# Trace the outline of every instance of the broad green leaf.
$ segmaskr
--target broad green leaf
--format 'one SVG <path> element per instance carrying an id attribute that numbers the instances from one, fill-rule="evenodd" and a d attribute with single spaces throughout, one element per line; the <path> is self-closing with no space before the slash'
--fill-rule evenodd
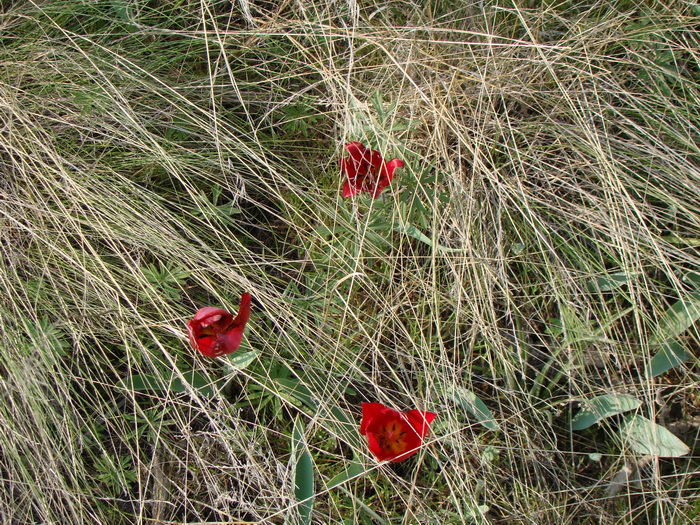
<path id="1" fill-rule="evenodd" d="M 318 402 L 318 395 L 314 391 L 327 392 L 329 377 L 322 377 L 307 371 L 303 376 L 304 384 L 298 378 L 278 378 L 274 380 L 279 387 L 280 394 L 298 401 L 310 409 L 325 421 L 331 431 L 342 441 L 348 444 L 354 449 L 361 449 L 364 445 L 359 435 L 357 423 L 340 408 L 336 406 Z M 347 386 L 347 381 L 337 380 L 333 385 L 333 395 L 345 394 L 354 395 L 354 391 Z"/>
<path id="2" fill-rule="evenodd" d="M 276 378 L 275 382 L 280 388 L 280 393 L 288 397 L 290 397 L 302 403 L 312 410 L 316 411 L 318 407 L 313 394 L 309 389 L 296 378 Z"/>
<path id="3" fill-rule="evenodd" d="M 346 415 L 344 411 L 338 407 L 332 407 L 326 421 L 329 427 L 333 428 L 341 440 L 348 444 L 355 450 L 361 449 L 365 446 L 360 436 L 358 425 Z"/>
<path id="4" fill-rule="evenodd" d="M 195 390 L 201 395 L 208 397 L 214 397 L 218 392 L 218 387 L 224 381 L 220 380 L 213 383 L 202 374 L 195 371 L 189 371 L 182 374 L 182 379 L 173 374 L 169 377 L 160 377 L 155 374 L 143 374 L 130 376 L 123 379 L 118 382 L 117 386 L 133 391 L 167 391 L 175 393 L 187 392 L 190 388 Z"/>
<path id="5" fill-rule="evenodd" d="M 690 453 L 689 447 L 663 426 L 657 424 L 642 416 L 633 414 L 628 414 L 625 419 L 620 429 L 620 435 L 633 451 L 640 454 L 662 457 L 680 457 Z"/>
<path id="6" fill-rule="evenodd" d="M 492 413 L 488 407 L 471 391 L 461 387 L 448 386 L 448 391 L 454 402 L 458 404 L 464 409 L 473 415 L 482 425 L 491 430 L 498 430 L 499 426 Z"/>
<path id="7" fill-rule="evenodd" d="M 650 362 L 647 368 L 647 378 L 655 377 L 691 359 L 694 356 L 688 352 L 677 342 L 665 343 Z"/>
<path id="8" fill-rule="evenodd" d="M 631 280 L 634 275 L 627 272 L 618 272 L 615 273 L 599 276 L 592 278 L 587 282 L 587 288 L 592 292 L 608 292 L 616 290 Z"/>
<path id="9" fill-rule="evenodd" d="M 687 296 L 674 303 L 662 316 L 659 323 L 658 331 L 650 341 L 651 346 L 660 345 L 676 338 L 682 334 L 696 322 L 700 317 L 700 293 L 692 293 Z"/>
<path id="10" fill-rule="evenodd" d="M 521 242 L 516 242 L 518 243 L 514 243 L 511 247 L 511 251 L 514 255 L 518 255 L 523 252 L 526 248 L 525 244 Z"/>
<path id="11" fill-rule="evenodd" d="M 116 385 L 120 388 L 124 388 L 128 390 L 137 392 L 150 390 L 157 391 L 162 391 L 166 389 L 166 387 L 163 383 L 161 378 L 153 374 L 141 374 L 139 375 L 135 375 L 129 376 L 119 381 Z"/>
<path id="12" fill-rule="evenodd" d="M 548 324 L 545 329 L 546 333 L 554 337 L 557 337 L 563 334 L 564 330 L 562 320 L 558 318 L 550 318 Z"/>
<path id="13" fill-rule="evenodd" d="M 700 238 L 686 237 L 681 237 L 677 235 L 673 234 L 660 237 L 665 241 L 677 245 L 695 247 L 700 246 Z"/>
<path id="14" fill-rule="evenodd" d="M 304 426 L 299 415 L 295 419 L 291 442 L 292 455 L 291 456 L 291 469 L 294 482 L 293 492 L 297 504 L 295 513 L 299 519 L 291 522 L 300 525 L 307 525 L 311 523 L 311 518 L 314 502 L 314 476 L 313 461 L 306 445 Z"/>
<path id="15" fill-rule="evenodd" d="M 232 354 L 227 362 L 238 370 L 243 370 L 251 364 L 256 360 L 259 354 L 255 349 L 251 351 Z"/>
<path id="16" fill-rule="evenodd" d="M 365 473 L 365 468 L 360 464 L 355 462 L 351 462 L 345 470 L 335 476 L 330 480 L 326 483 L 327 489 L 330 490 L 339 486 L 345 483 L 349 480 L 360 476 Z"/>
<path id="17" fill-rule="evenodd" d="M 591 399 L 584 402 L 584 407 L 571 419 L 571 428 L 574 430 L 582 430 L 588 428 L 602 419 L 638 408 L 642 403 L 637 399 L 631 396 L 614 394 L 605 394 Z"/>
<path id="18" fill-rule="evenodd" d="M 398 225 L 394 226 L 393 230 L 399 233 L 404 233 L 409 236 L 432 247 L 441 252 L 459 252 L 463 250 L 460 248 L 452 248 L 443 246 L 433 242 L 431 238 L 430 238 L 420 231 L 415 226 L 409 225 Z"/>
<path id="19" fill-rule="evenodd" d="M 129 12 L 128 0 L 111 0 L 112 7 L 117 18 L 123 22 L 131 22 Z"/>
<path id="20" fill-rule="evenodd" d="M 696 272 L 689 272 L 682 276 L 683 281 L 691 284 L 696 289 L 700 290 L 700 273 Z"/>

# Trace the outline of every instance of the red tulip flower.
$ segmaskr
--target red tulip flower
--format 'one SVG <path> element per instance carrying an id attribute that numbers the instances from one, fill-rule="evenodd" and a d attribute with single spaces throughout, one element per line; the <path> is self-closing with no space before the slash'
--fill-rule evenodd
<path id="1" fill-rule="evenodd" d="M 388 460 L 394 462 L 401 462 L 417 452 L 427 434 L 429 424 L 437 417 L 435 413 L 411 410 L 406 413 L 396 411 L 379 403 L 362 403 L 363 415 L 360 428 L 360 434 L 367 436 L 369 449 L 372 454 L 380 461 Z"/>
<path id="2" fill-rule="evenodd" d="M 242 294 L 241 302 L 237 316 L 234 318 L 232 314 L 222 309 L 211 307 L 201 308 L 189 322 L 187 326 L 189 338 L 192 346 L 207 357 L 216 357 L 235 352 L 241 344 L 245 326 L 250 316 L 250 308 L 251 298 L 248 292 Z"/>
<path id="3" fill-rule="evenodd" d="M 343 197 L 351 197 L 359 193 L 366 192 L 371 194 L 376 199 L 384 188 L 388 186 L 392 180 L 395 169 L 404 165 L 403 161 L 394 159 L 386 163 L 379 152 L 369 149 L 359 142 L 352 142 L 345 147 L 350 154 L 349 158 L 340 158 L 340 169 L 348 177 L 343 188 Z"/>

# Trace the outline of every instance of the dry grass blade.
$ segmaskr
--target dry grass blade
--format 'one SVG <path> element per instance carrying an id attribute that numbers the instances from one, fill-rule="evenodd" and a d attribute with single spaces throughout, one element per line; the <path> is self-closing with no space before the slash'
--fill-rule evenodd
<path id="1" fill-rule="evenodd" d="M 650 379 L 645 373 L 661 333 L 664 312 L 698 294 L 683 276 L 700 268 L 700 138 L 697 8 L 683 2 L 560 4 L 419 2 L 150 2 L 50 0 L 3 5 L 0 15 L 0 285 L 5 291 L 0 302 L 0 515 L 7 523 L 282 523 L 294 502 L 289 459 L 293 420 L 303 423 L 317 481 L 338 479 L 349 467 L 361 474 L 314 496 L 313 522 L 338 523 L 350 518 L 400 523 L 691 523 L 700 512 L 697 490 L 698 369 L 691 358 Z M 619 437 L 615 414 L 578 433 L 569 425 L 580 400 L 620 393 L 640 401 L 640 415 L 668 429 L 681 428 L 692 452 L 680 459 L 639 459 Z M 421 453 L 401 464 L 375 464 L 355 430 L 362 400 L 439 413 Z M 241 364 L 204 360 L 188 347 L 184 324 L 199 307 L 211 305 L 235 310 L 243 290 L 255 297 Z M 359 141 L 405 164 L 380 198 L 341 199 L 338 161 L 349 141 Z M 699 331 L 691 310 L 673 337 L 685 355 L 697 355 Z M 491 424 L 483 426 L 455 392 L 464 392 Z"/>

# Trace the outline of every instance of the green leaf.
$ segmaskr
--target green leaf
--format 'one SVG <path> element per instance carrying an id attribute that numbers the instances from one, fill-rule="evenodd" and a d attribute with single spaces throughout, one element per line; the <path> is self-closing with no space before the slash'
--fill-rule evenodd
<path id="1" fill-rule="evenodd" d="M 625 419 L 620 429 L 620 435 L 633 451 L 640 454 L 662 457 L 680 457 L 690 453 L 689 447 L 663 426 L 657 424 L 642 416 L 633 414 L 628 414 Z"/>
<path id="2" fill-rule="evenodd" d="M 499 426 L 492 413 L 488 407 L 471 391 L 461 387 L 449 386 L 446 388 L 452 400 L 474 416 L 482 425 L 491 430 L 498 430 Z"/>
<path id="3" fill-rule="evenodd" d="M 279 388 L 281 395 L 301 403 L 324 419 L 326 423 L 334 432 L 340 440 L 348 444 L 354 449 L 359 449 L 364 446 L 358 432 L 358 426 L 351 418 L 347 416 L 343 410 L 338 407 L 334 406 L 329 409 L 326 403 L 319 406 L 314 393 L 297 378 L 276 378 L 275 381 Z M 320 378 L 309 377 L 305 378 L 315 384 L 319 384 Z M 347 388 L 344 383 L 341 383 L 339 391 L 347 393 L 350 389 Z"/>
<path id="4" fill-rule="evenodd" d="M 563 324 L 561 319 L 557 318 L 550 318 L 548 324 L 545 329 L 547 334 L 551 335 L 553 337 L 558 337 L 564 333 L 564 329 Z"/>
<path id="5" fill-rule="evenodd" d="M 129 4 L 128 0 L 111 0 L 112 7 L 117 18 L 124 22 L 131 22 L 129 15 Z"/>
<path id="6" fill-rule="evenodd" d="M 511 247 L 511 251 L 514 255 L 518 255 L 522 253 L 526 248 L 525 244 L 521 242 L 516 242 L 518 243 L 514 243 Z"/>
<path id="7" fill-rule="evenodd" d="M 116 386 L 135 392 L 142 391 L 167 391 L 175 393 L 181 393 L 186 392 L 192 389 L 196 391 L 201 395 L 208 397 L 214 397 L 218 392 L 218 387 L 224 380 L 220 380 L 213 383 L 199 372 L 193 371 L 189 371 L 182 374 L 182 378 L 178 377 L 173 374 L 168 377 L 161 377 L 155 374 L 142 374 L 129 376 L 119 381 Z"/>
<path id="8" fill-rule="evenodd" d="M 294 495 L 295 499 L 298 504 L 296 508 L 298 519 L 291 522 L 300 525 L 305 525 L 310 524 L 314 501 L 314 481 L 313 462 L 306 444 L 304 426 L 299 415 L 295 419 L 291 442 L 292 453 L 291 458 L 291 470 L 294 482 Z"/>
<path id="9" fill-rule="evenodd" d="M 349 445 L 355 450 L 361 449 L 365 446 L 359 433 L 357 424 L 345 414 L 343 410 L 337 407 L 332 407 L 329 414 L 322 414 L 325 416 L 327 425 L 333 428 L 341 440 Z"/>
<path id="10" fill-rule="evenodd" d="M 605 418 L 632 410 L 638 408 L 643 403 L 632 396 L 613 394 L 607 394 L 598 396 L 584 402 L 584 407 L 571 419 L 571 426 L 572 430 L 582 430 L 587 428 Z"/>
<path id="11" fill-rule="evenodd" d="M 394 226 L 393 230 L 399 233 L 404 233 L 409 236 L 432 247 L 441 252 L 459 252 L 463 250 L 460 248 L 452 248 L 443 246 L 433 242 L 430 238 L 420 231 L 415 226 L 409 225 L 398 225 Z"/>
<path id="12" fill-rule="evenodd" d="M 292 398 L 302 403 L 312 410 L 317 411 L 318 405 L 314 399 L 313 393 L 303 384 L 297 378 L 276 378 L 275 382 L 280 388 L 280 393 Z"/>
<path id="13" fill-rule="evenodd" d="M 660 320 L 657 333 L 651 338 L 650 343 L 653 346 L 660 345 L 674 339 L 682 334 L 700 318 L 700 293 L 692 293 L 687 296 L 674 303 L 663 315 Z"/>
<path id="14" fill-rule="evenodd" d="M 696 289 L 700 290 L 700 273 L 696 272 L 689 272 L 682 276 L 682 280 L 687 283 L 688 283 Z"/>
<path id="15" fill-rule="evenodd" d="M 259 352 L 254 350 L 247 352 L 239 352 L 235 353 L 229 358 L 228 363 L 234 367 L 238 370 L 243 370 L 251 364 L 258 358 Z"/>
<path id="16" fill-rule="evenodd" d="M 608 292 L 620 289 L 620 287 L 630 281 L 634 275 L 626 272 L 618 272 L 615 273 L 599 276 L 592 278 L 587 282 L 587 287 L 590 292 Z"/>
<path id="17" fill-rule="evenodd" d="M 360 464 L 355 462 L 351 462 L 345 470 L 335 476 L 330 480 L 326 484 L 328 491 L 339 486 L 354 478 L 361 476 L 365 473 L 364 467 Z"/>
<path id="18" fill-rule="evenodd" d="M 651 360 L 647 368 L 647 377 L 651 378 L 659 375 L 669 370 L 682 364 L 682 363 L 691 359 L 694 356 L 688 352 L 677 342 L 665 343 L 656 355 Z"/>

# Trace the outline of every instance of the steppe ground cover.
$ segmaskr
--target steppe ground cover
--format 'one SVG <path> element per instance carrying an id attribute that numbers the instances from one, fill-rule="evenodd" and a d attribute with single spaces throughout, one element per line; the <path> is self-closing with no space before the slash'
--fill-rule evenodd
<path id="1" fill-rule="evenodd" d="M 700 316 L 700 10 L 693 1 L 572 1 L 218 0 L 2 0 L 0 18 L 0 474 L 2 523 L 120 524 L 137 523 L 472 523 L 534 524 L 693 523 L 700 519 L 698 440 L 700 409 L 697 320 Z M 359 431 L 363 402 L 437 414 L 418 453 L 400 463 L 377 463 Z M 211 306 L 235 312 L 245 291 L 253 298 L 242 346 L 226 357 L 207 358 L 190 347 L 185 326 L 199 308 Z M 339 161 L 354 140 L 404 163 L 377 199 L 365 192 L 345 199 Z"/>

